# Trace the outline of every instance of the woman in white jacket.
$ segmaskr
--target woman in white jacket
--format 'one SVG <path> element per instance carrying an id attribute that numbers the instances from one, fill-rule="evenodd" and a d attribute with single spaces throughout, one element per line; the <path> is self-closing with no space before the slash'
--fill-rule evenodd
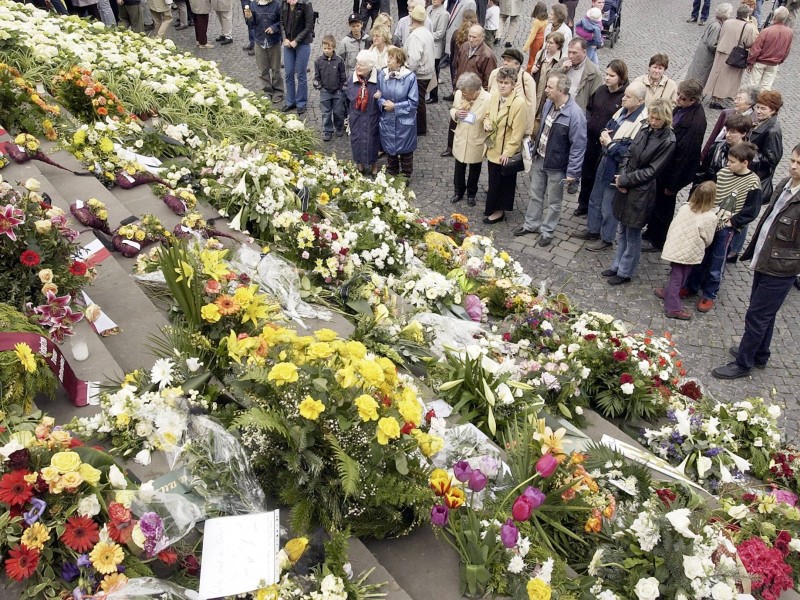
<path id="1" fill-rule="evenodd" d="M 483 89 L 481 80 L 476 73 L 466 72 L 458 78 L 453 106 L 450 111 L 451 119 L 457 123 L 452 150 L 455 161 L 454 174 L 454 194 L 451 199 L 452 204 L 462 200 L 466 191 L 469 206 L 475 206 L 479 180 L 484 156 L 484 143 L 488 134 L 483 127 L 483 120 L 492 95 Z"/>

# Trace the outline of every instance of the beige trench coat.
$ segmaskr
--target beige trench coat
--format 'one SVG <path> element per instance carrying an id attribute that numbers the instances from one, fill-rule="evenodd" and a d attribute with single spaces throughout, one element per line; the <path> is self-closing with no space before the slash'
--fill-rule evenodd
<path id="1" fill-rule="evenodd" d="M 709 94 L 716 98 L 734 98 L 740 87 L 744 70 L 728 66 L 725 62 L 731 51 L 737 44 L 741 34 L 741 43 L 746 48 L 750 48 L 754 42 L 758 32 L 752 24 L 736 19 L 729 19 L 723 24 L 718 42 L 713 66 L 704 90 L 704 94 Z"/>
<path id="2" fill-rule="evenodd" d="M 471 103 L 463 99 L 461 90 L 456 90 L 453 106 L 450 111 L 450 116 L 457 124 L 455 130 L 452 152 L 455 159 L 466 164 L 482 163 L 484 156 L 484 143 L 488 134 L 484 128 L 484 117 L 489 106 L 491 94 L 482 88 L 477 98 Z M 475 114 L 475 121 L 471 124 L 457 120 L 456 115 L 457 111 L 462 109 Z"/>
<path id="3" fill-rule="evenodd" d="M 499 0 L 500 15 L 518 16 L 522 14 L 523 6 L 522 0 Z"/>

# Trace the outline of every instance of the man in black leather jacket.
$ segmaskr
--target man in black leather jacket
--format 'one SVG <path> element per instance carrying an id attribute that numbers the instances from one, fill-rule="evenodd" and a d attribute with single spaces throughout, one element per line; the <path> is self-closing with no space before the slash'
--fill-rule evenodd
<path id="1" fill-rule="evenodd" d="M 714 369 L 711 374 L 718 379 L 734 379 L 748 375 L 753 367 L 765 369 L 770 356 L 770 346 L 777 314 L 800 272 L 800 143 L 793 150 L 790 158 L 789 175 L 777 185 L 767 209 L 762 217 L 749 245 L 742 256 L 742 260 L 751 260 L 754 275 L 749 305 L 745 319 L 745 329 L 739 345 L 731 348 L 730 353 L 737 359 Z"/>

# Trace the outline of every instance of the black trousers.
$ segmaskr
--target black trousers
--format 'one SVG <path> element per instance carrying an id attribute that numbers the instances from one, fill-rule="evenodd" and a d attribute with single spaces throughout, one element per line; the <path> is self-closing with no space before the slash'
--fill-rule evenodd
<path id="1" fill-rule="evenodd" d="M 581 174 L 580 187 L 580 191 L 578 199 L 578 208 L 588 209 L 589 201 L 594 183 L 597 169 L 602 153 L 602 147 L 599 141 L 587 141 L 585 155 Z"/>
<path id="2" fill-rule="evenodd" d="M 771 355 L 770 348 L 777 314 L 794 283 L 796 276 L 782 277 L 771 276 L 755 271 L 753 278 L 749 305 L 745 318 L 745 330 L 740 342 L 738 355 L 736 361 L 739 366 L 750 369 L 756 364 L 762 365 L 767 363 Z"/>
<path id="3" fill-rule="evenodd" d="M 448 128 L 448 133 L 447 148 L 452 149 L 454 141 L 455 131 L 457 126 L 457 122 L 451 119 Z"/>
<path id="4" fill-rule="evenodd" d="M 413 152 L 405 154 L 397 155 L 391 155 L 387 154 L 387 173 L 390 175 L 397 175 L 401 173 L 407 176 L 411 176 L 413 172 Z"/>
<path id="5" fill-rule="evenodd" d="M 488 216 L 497 211 L 508 211 L 513 210 L 516 187 L 517 173 L 509 175 L 503 175 L 502 170 L 502 165 L 487 160 L 489 190 L 487 194 L 486 204 L 484 215 Z"/>
<path id="6" fill-rule="evenodd" d="M 398 19 L 408 15 L 409 13 L 408 8 L 408 4 L 407 0 L 397 0 L 398 14 Z"/>
<path id="7" fill-rule="evenodd" d="M 427 134 L 427 106 L 425 102 L 425 98 L 428 86 L 430 83 L 430 79 L 425 79 L 423 80 L 417 79 L 419 100 L 417 108 L 417 135 L 423 135 Z"/>
<path id="8" fill-rule="evenodd" d="M 463 163 L 456 159 L 454 170 L 454 186 L 455 194 L 462 199 L 466 190 L 468 197 L 474 198 L 477 194 L 478 188 L 478 182 L 480 177 L 482 164 L 481 162 L 469 164 Z M 467 169 L 470 174 L 467 176 Z"/>
<path id="9" fill-rule="evenodd" d="M 647 228 L 647 238 L 655 248 L 663 248 L 670 225 L 674 217 L 677 195 L 669 195 L 665 193 L 665 187 L 659 183 L 657 187 L 655 207 L 648 221 Z"/>
<path id="10" fill-rule="evenodd" d="M 430 98 L 435 101 L 438 101 L 438 87 L 439 75 L 440 71 L 441 59 L 435 59 L 435 71 L 437 82 L 437 86 L 430 90 Z M 424 101 L 422 95 L 420 98 L 420 102 Z"/>

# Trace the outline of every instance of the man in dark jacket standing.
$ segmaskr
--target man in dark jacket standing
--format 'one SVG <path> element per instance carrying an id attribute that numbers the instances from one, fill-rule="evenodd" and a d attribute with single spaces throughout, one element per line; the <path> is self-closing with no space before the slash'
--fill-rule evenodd
<path id="1" fill-rule="evenodd" d="M 671 160 L 657 180 L 657 191 L 655 207 L 648 221 L 645 238 L 649 240 L 651 245 L 641 248 L 643 252 L 660 252 L 663 247 L 669 227 L 674 216 L 677 196 L 680 190 L 691 183 L 699 166 L 704 134 L 707 127 L 706 116 L 701 102 L 703 87 L 697 80 L 685 80 L 679 84 L 676 99 L 676 106 L 673 112 L 672 130 L 676 141 Z"/>
<path id="2" fill-rule="evenodd" d="M 537 243 L 541 247 L 550 246 L 559 219 L 565 184 L 577 180 L 580 176 L 586 145 L 586 120 L 583 111 L 569 95 L 570 83 L 564 74 L 554 74 L 548 78 L 544 93 L 547 97 L 543 110 L 540 128 L 532 151 L 533 161 L 531 168 L 531 198 L 526 212 L 524 224 L 513 232 L 515 237 L 539 231 L 541 235 Z"/>
<path id="3" fill-rule="evenodd" d="M 764 369 L 771 354 L 770 347 L 777 314 L 800 272 L 800 227 L 796 227 L 800 219 L 800 144 L 793 148 L 790 160 L 789 177 L 779 183 L 747 249 L 742 256 L 742 260 L 750 260 L 754 273 L 749 305 L 745 318 L 745 330 L 738 347 L 730 347 L 730 352 L 736 360 L 714 369 L 711 374 L 718 379 L 734 379 L 747 376 L 753 367 Z"/>
<path id="4" fill-rule="evenodd" d="M 253 29 L 254 35 L 254 46 L 256 62 L 260 77 L 265 83 L 263 90 L 264 94 L 270 97 L 273 104 L 277 105 L 284 100 L 284 83 L 281 74 L 281 42 L 282 38 L 280 17 L 281 7 L 279 0 L 258 0 L 245 8 L 245 17 L 247 25 Z"/>

